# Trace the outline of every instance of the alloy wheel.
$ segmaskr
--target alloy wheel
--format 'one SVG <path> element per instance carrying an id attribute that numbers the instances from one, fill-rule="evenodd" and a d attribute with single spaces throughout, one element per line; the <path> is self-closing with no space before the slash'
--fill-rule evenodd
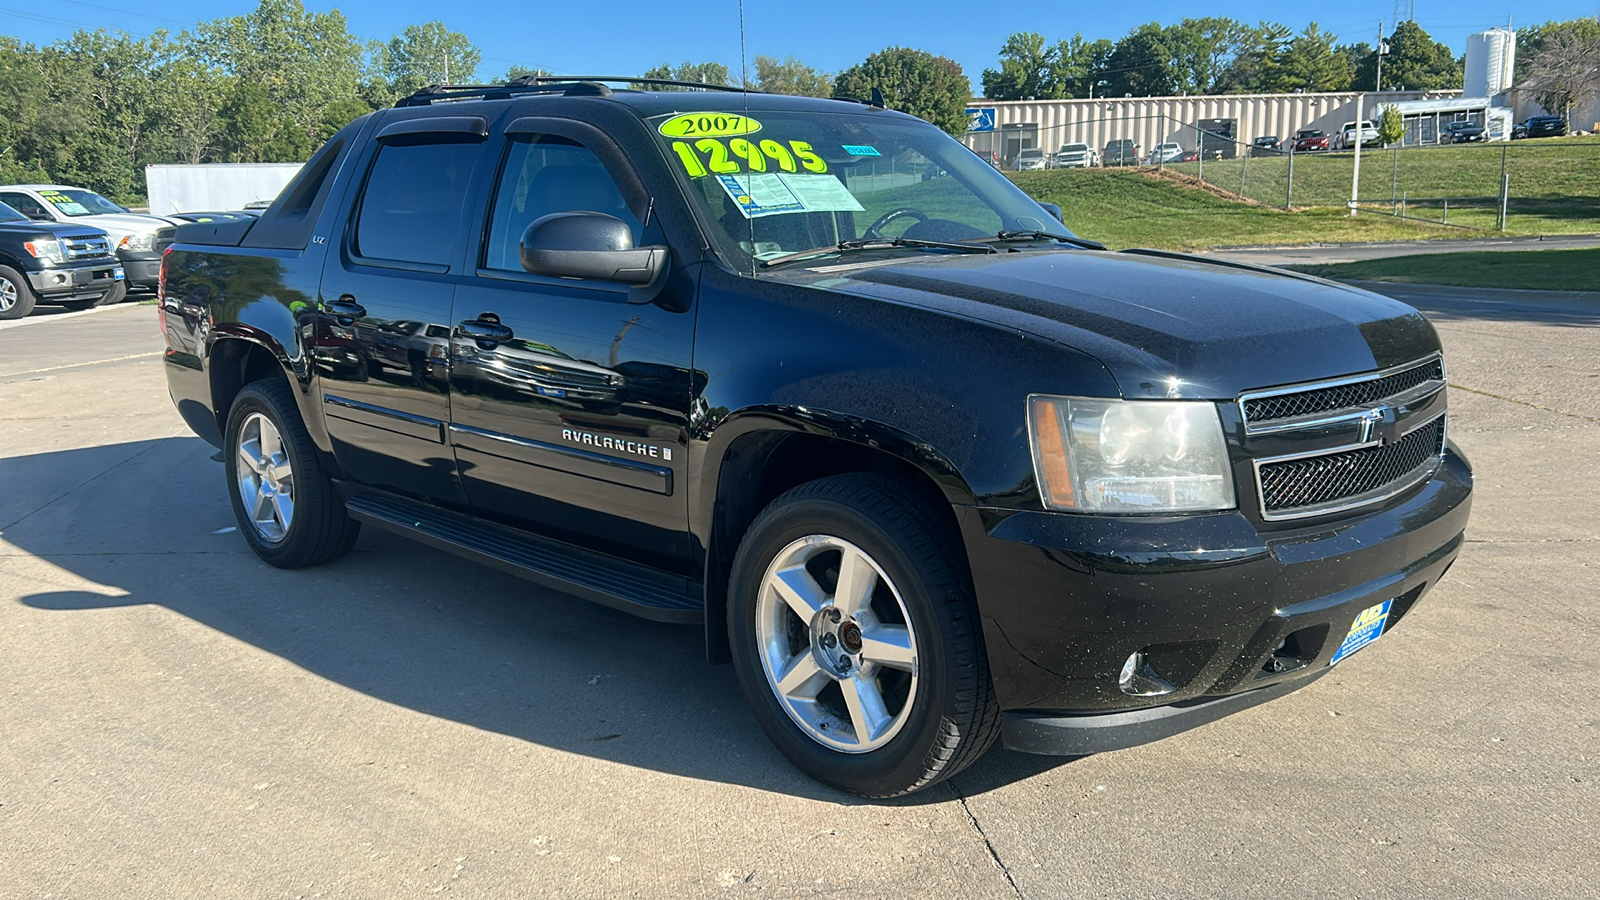
<path id="1" fill-rule="evenodd" d="M 294 516 L 294 485 L 292 467 L 279 431 L 268 417 L 260 413 L 251 413 L 240 428 L 237 452 L 237 489 L 248 519 L 260 538 L 269 543 L 279 543 L 286 537 Z"/>
<path id="2" fill-rule="evenodd" d="M 792 542 L 774 557 L 763 578 L 757 601 L 755 624 L 760 657 L 770 688 L 793 722 L 812 740 L 843 753 L 865 753 L 886 745 L 903 728 L 917 699 L 918 671 L 916 637 L 905 602 L 880 565 L 859 547 L 831 535 L 808 535 Z"/>

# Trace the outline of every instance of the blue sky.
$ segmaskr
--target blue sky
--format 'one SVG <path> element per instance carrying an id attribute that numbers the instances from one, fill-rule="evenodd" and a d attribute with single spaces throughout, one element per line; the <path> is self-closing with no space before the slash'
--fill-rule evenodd
<path id="1" fill-rule="evenodd" d="M 1055 40 L 1081 31 L 1086 37 L 1116 39 L 1144 21 L 1171 23 L 1188 16 L 1225 15 L 1248 21 L 1271 18 L 1297 30 L 1313 20 L 1345 41 L 1373 40 L 1380 18 L 1390 30 L 1395 20 L 1394 0 L 1357 0 L 1324 4 L 1291 4 L 1261 0 L 1233 0 L 1227 3 L 956 3 L 919 0 L 906 4 L 747 0 L 745 38 L 748 54 L 794 55 L 826 71 L 840 70 L 889 45 L 913 46 L 958 60 L 976 84 L 983 68 L 995 66 L 998 49 L 1008 34 L 1028 29 Z M 635 74 L 660 62 L 719 61 L 738 71 L 740 37 L 737 3 L 724 0 L 666 3 L 480 3 L 445 5 L 417 0 L 306 0 L 311 9 L 341 8 L 358 38 L 388 38 L 406 25 L 436 18 L 469 36 L 484 53 L 480 77 L 498 76 L 513 64 L 542 67 L 563 74 Z M 53 0 L 49 3 L 0 0 L 0 32 L 45 44 L 83 27 L 119 28 L 141 35 L 162 27 L 176 31 L 198 20 L 248 12 L 255 0 L 171 0 L 157 5 L 127 0 Z M 1511 13 L 1514 26 L 1600 14 L 1596 0 L 1551 0 L 1526 6 L 1501 0 L 1416 0 L 1416 21 L 1460 54 L 1470 33 L 1505 23 Z"/>

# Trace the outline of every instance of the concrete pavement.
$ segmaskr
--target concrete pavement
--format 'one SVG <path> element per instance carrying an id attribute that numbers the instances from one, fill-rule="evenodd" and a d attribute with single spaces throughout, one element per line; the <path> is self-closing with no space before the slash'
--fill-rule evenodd
<path id="1" fill-rule="evenodd" d="M 940 897 L 1438 897 L 1590 894 L 1600 857 L 1600 737 L 1593 699 L 1600 685 L 1594 590 L 1600 559 L 1600 306 L 1480 303 L 1418 295 L 1446 342 L 1455 438 L 1476 464 L 1480 484 L 1468 544 L 1455 568 L 1398 629 L 1300 693 L 1154 745 L 1072 761 L 993 752 L 951 784 L 894 804 L 859 802 L 803 779 L 771 748 L 746 712 L 729 670 L 703 664 L 698 630 L 645 623 L 369 530 L 346 560 L 291 573 L 259 563 L 236 533 L 213 450 L 188 433 L 165 395 L 154 309 L 128 306 L 0 331 L 0 868 L 7 897 L 793 896 Z"/>

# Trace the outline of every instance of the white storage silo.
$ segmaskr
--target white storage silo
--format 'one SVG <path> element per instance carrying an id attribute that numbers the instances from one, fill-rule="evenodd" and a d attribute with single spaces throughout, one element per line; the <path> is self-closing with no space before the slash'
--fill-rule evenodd
<path id="1" fill-rule="evenodd" d="M 1494 28 L 1468 36 L 1465 63 L 1464 97 L 1494 97 L 1509 90 L 1513 83 L 1515 52 L 1515 31 L 1505 28 Z"/>

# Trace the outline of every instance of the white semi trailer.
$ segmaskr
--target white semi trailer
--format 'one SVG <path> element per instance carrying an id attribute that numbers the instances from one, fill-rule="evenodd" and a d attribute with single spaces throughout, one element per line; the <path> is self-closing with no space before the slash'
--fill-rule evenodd
<path id="1" fill-rule="evenodd" d="M 149 210 L 152 214 L 163 215 L 186 212 L 240 210 L 248 203 L 273 200 L 301 168 L 300 163 L 221 163 L 217 164 L 154 164 L 146 166 L 146 174 Z"/>

